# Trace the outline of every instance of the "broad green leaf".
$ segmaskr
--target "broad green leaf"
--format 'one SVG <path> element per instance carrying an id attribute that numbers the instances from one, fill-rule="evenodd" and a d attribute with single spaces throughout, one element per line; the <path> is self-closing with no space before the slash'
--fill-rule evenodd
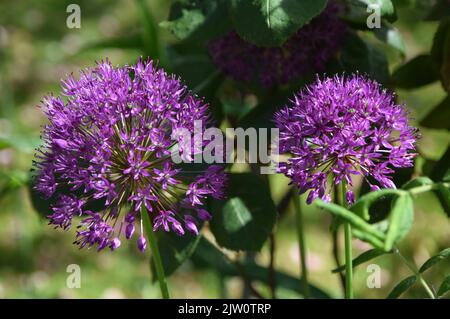
<path id="1" fill-rule="evenodd" d="M 388 253 L 383 250 L 377 249 L 371 249 L 369 250 L 364 252 L 354 259 L 353 259 L 352 263 L 352 267 L 355 268 L 355 267 L 375 258 Z M 339 267 L 332 270 L 333 273 L 337 273 L 340 272 L 345 271 L 345 265 L 343 265 Z"/>
<path id="2" fill-rule="evenodd" d="M 196 236 L 187 232 L 182 236 L 176 235 L 173 231 L 167 233 L 161 230 L 157 234 L 158 242 L 157 242 L 159 249 L 166 276 L 169 276 L 175 272 L 194 252 L 202 236 L 200 235 Z M 154 267 L 154 263 L 152 263 L 152 274 L 155 274 Z M 153 280 L 156 281 L 158 277 L 152 276 Z"/>
<path id="3" fill-rule="evenodd" d="M 450 98 L 448 95 L 443 101 L 433 108 L 431 112 L 427 114 L 425 118 L 420 121 L 420 125 L 428 128 L 439 129 L 446 129 L 450 130 Z"/>
<path id="4" fill-rule="evenodd" d="M 384 53 L 376 48 L 368 42 L 360 38 L 356 33 L 349 31 L 346 36 L 343 47 L 338 58 L 342 71 L 349 72 L 359 72 L 383 84 L 389 84 L 389 75 L 388 62 Z"/>
<path id="5" fill-rule="evenodd" d="M 447 293 L 450 291 L 450 275 L 447 275 L 444 279 L 439 288 L 437 294 L 439 298 L 441 298 Z"/>
<path id="6" fill-rule="evenodd" d="M 171 8 L 168 20 L 160 23 L 160 26 L 169 30 L 179 39 L 200 42 L 204 43 L 207 40 L 221 36 L 226 32 L 231 29 L 231 23 L 228 16 L 227 0 L 219 0 L 197 1 L 189 0 L 187 1 L 178 1 L 173 4 Z"/>
<path id="7" fill-rule="evenodd" d="M 407 89 L 411 89 L 416 88 L 427 85 L 436 81 L 439 80 L 439 75 L 434 66 L 432 59 L 430 55 L 419 55 L 396 69 L 392 75 L 392 79 L 393 83 L 396 87 Z M 416 75 L 420 74 L 420 76 Z"/>
<path id="8" fill-rule="evenodd" d="M 176 37 L 180 39 L 185 39 L 194 32 L 197 28 L 204 23 L 205 19 L 204 15 L 200 9 L 186 10 L 188 9 L 181 9 L 180 16 L 174 20 L 164 21 L 159 24 L 161 27 L 169 29 Z M 173 4 L 176 5 L 177 3 Z"/>
<path id="9" fill-rule="evenodd" d="M 396 299 L 407 290 L 415 284 L 417 279 L 415 275 L 408 277 L 403 280 L 393 288 L 393 289 L 387 297 L 387 299 Z"/>
<path id="10" fill-rule="evenodd" d="M 447 248 L 438 253 L 438 254 L 431 257 L 420 267 L 419 272 L 422 273 L 424 272 L 439 262 L 446 259 L 450 257 L 450 248 Z"/>
<path id="11" fill-rule="evenodd" d="M 231 19 L 235 29 L 240 36 L 247 41 L 260 46 L 280 46 L 293 34 L 300 28 L 323 11 L 327 2 L 326 0 L 304 0 L 300 1 L 294 0 L 230 0 L 230 11 Z"/>
<path id="12" fill-rule="evenodd" d="M 382 41 L 394 48 L 398 50 L 404 56 L 406 51 L 405 44 L 403 40 L 402 36 L 399 30 L 396 28 L 388 24 L 383 22 L 381 26 L 381 28 L 375 28 L 374 31 L 375 36 Z"/>
<path id="13" fill-rule="evenodd" d="M 219 245 L 233 250 L 254 251 L 259 251 L 268 237 L 271 233 L 276 219 L 276 209 L 267 186 L 258 176 L 247 173 L 242 174 L 229 174 L 230 179 L 228 190 L 228 200 L 224 201 L 213 201 L 213 213 L 214 217 L 210 224 L 213 233 Z"/>
<path id="14" fill-rule="evenodd" d="M 385 237 L 384 233 L 381 232 L 351 211 L 347 210 L 347 209 L 333 203 L 328 203 L 321 200 L 316 200 L 315 203 L 320 207 L 324 209 L 341 218 L 350 224 L 358 230 L 362 231 L 382 241 L 383 241 Z"/>
<path id="15" fill-rule="evenodd" d="M 402 186 L 402 189 L 407 190 L 409 190 L 418 187 L 427 185 L 431 185 L 434 183 L 430 178 L 425 176 L 420 176 L 422 177 L 418 177 L 408 182 Z"/>
<path id="16" fill-rule="evenodd" d="M 437 31 L 434 37 L 432 50 L 431 51 L 431 56 L 433 61 L 437 67 L 438 72 L 443 86 L 446 91 L 450 93 L 450 18 L 442 21 L 439 26 Z"/>
<path id="17" fill-rule="evenodd" d="M 393 246 L 407 235 L 411 228 L 414 220 L 414 210 L 412 197 L 408 194 L 403 194 L 396 199 L 393 204 L 389 219 L 389 228 L 386 235 L 385 248 L 386 251 L 390 251 L 393 247 Z"/>

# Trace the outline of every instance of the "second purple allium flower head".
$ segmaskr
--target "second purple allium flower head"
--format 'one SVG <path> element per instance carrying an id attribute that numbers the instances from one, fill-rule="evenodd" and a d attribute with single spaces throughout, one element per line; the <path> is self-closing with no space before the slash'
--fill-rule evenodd
<path id="1" fill-rule="evenodd" d="M 282 84 L 295 80 L 311 71 L 322 71 L 330 58 L 335 54 L 342 44 L 345 32 L 345 24 L 338 18 L 341 8 L 336 1 L 330 1 L 323 12 L 297 31 L 281 47 L 260 47 L 246 41 L 233 31 L 220 38 L 209 41 L 208 48 L 212 59 L 225 73 L 240 81 L 249 82 L 254 79 L 258 80 L 266 87 Z"/>
<path id="2" fill-rule="evenodd" d="M 138 247 L 143 251 L 147 245 L 142 233 L 142 209 L 144 205 L 153 222 L 154 230 L 161 228 L 167 231 L 172 230 L 181 236 L 186 230 L 197 234 L 198 219 L 205 220 L 211 217 L 204 206 L 206 197 L 223 198 L 225 175 L 219 166 L 211 166 L 202 174 L 195 176 L 190 175 L 172 161 L 171 155 L 178 142 L 172 139 L 172 133 L 179 128 L 194 132 L 194 121 L 201 121 L 205 127 L 211 120 L 206 103 L 189 92 L 179 79 L 155 68 L 152 62 L 139 62 L 135 65 L 115 68 L 108 62 L 99 63 L 95 68 L 82 72 L 79 81 L 71 77 L 62 82 L 66 102 L 60 97 L 49 96 L 45 99 L 42 107 L 49 120 L 43 131 L 44 144 L 37 154 L 35 163 L 36 173 L 35 188 L 48 198 L 57 199 L 50 217 L 50 224 L 66 229 L 71 226 L 73 218 L 78 215 L 82 217 L 75 242 L 81 247 L 97 246 L 98 250 L 109 247 L 113 250 L 120 246 L 120 238 L 132 239 L 136 229 L 139 234 Z"/>
<path id="3" fill-rule="evenodd" d="M 394 168 L 409 167 L 413 165 L 416 136 L 416 129 L 408 124 L 408 114 L 404 107 L 395 103 L 393 95 L 381 89 L 378 83 L 358 75 L 320 79 L 295 95 L 291 103 L 278 112 L 275 117 L 276 126 L 280 129 L 280 153 L 288 153 L 293 156 L 279 165 L 279 171 L 289 177 L 302 193 L 310 191 L 306 202 L 310 203 L 317 197 L 328 201 L 334 184 L 340 184 L 343 180 L 352 185 L 351 175 L 359 175 L 364 177 L 372 189 L 378 189 L 377 183 L 385 188 L 396 188 L 391 177 Z M 347 201 L 352 202 L 354 197 L 352 191 L 347 191 Z"/>

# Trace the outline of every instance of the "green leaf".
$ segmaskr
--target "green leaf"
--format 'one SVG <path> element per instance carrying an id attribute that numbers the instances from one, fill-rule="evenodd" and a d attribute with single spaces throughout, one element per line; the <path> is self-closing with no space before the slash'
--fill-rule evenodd
<path id="1" fill-rule="evenodd" d="M 383 189 L 374 192 L 370 192 L 360 197 L 350 208 L 350 210 L 359 216 L 369 222 L 370 216 L 370 207 L 377 201 L 390 197 L 394 196 L 398 196 L 402 194 L 402 191 L 394 189 Z"/>
<path id="2" fill-rule="evenodd" d="M 412 197 L 408 194 L 403 194 L 396 199 L 393 204 L 389 219 L 389 228 L 386 235 L 385 248 L 386 251 L 390 251 L 393 247 L 393 246 L 407 235 L 411 228 L 414 220 L 414 210 Z"/>
<path id="3" fill-rule="evenodd" d="M 438 253 L 438 254 L 431 257 L 420 267 L 419 272 L 422 273 L 441 261 L 446 259 L 450 257 L 450 248 L 447 248 Z"/>
<path id="4" fill-rule="evenodd" d="M 353 259 L 352 263 L 352 267 L 354 268 L 364 263 L 377 257 L 382 255 L 387 254 L 387 252 L 383 250 L 379 249 L 371 249 L 369 250 L 364 252 L 354 259 Z M 343 265 L 339 267 L 332 270 L 332 273 L 336 273 L 345 271 L 345 265 Z"/>
<path id="5" fill-rule="evenodd" d="M 384 241 L 381 240 L 377 237 L 371 234 L 361 230 L 360 229 L 352 228 L 352 236 L 370 244 L 375 248 L 384 250 Z"/>
<path id="6" fill-rule="evenodd" d="M 396 28 L 384 22 L 382 22 L 381 28 L 375 28 L 374 31 L 375 36 L 382 41 L 394 48 L 398 50 L 404 56 L 406 52 L 405 44 L 403 40 L 402 36 L 399 30 Z"/>
<path id="7" fill-rule="evenodd" d="M 227 1 L 223 0 L 218 0 L 198 1 L 188 0 L 175 2 L 170 9 L 169 19 L 160 23 L 160 26 L 169 30 L 179 39 L 200 42 L 204 43 L 207 40 L 218 37 L 231 29 L 231 22 L 229 21 L 228 12 Z"/>
<path id="8" fill-rule="evenodd" d="M 409 190 L 417 187 L 434 184 L 434 183 L 430 178 L 425 176 L 421 176 L 409 181 L 402 186 L 402 189 L 407 190 Z"/>
<path id="9" fill-rule="evenodd" d="M 400 88 L 409 89 L 417 88 L 423 86 L 427 85 L 436 81 L 439 80 L 439 75 L 436 71 L 431 57 L 430 55 L 419 55 L 396 69 L 392 75 L 392 80 L 394 85 Z M 416 75 L 420 74 L 420 76 Z"/>
<path id="10" fill-rule="evenodd" d="M 382 84 L 389 84 L 389 75 L 388 62 L 384 53 L 376 48 L 368 42 L 363 40 L 355 32 L 347 32 L 343 47 L 338 59 L 341 67 L 346 72 L 358 72 L 366 75 Z"/>
<path id="11" fill-rule="evenodd" d="M 379 240 L 383 241 L 385 237 L 384 233 L 378 230 L 363 219 L 352 212 L 340 206 L 333 203 L 328 203 L 321 200 L 316 200 L 315 203 L 320 207 L 330 212 L 349 223 L 358 231 L 359 230 Z"/>
<path id="12" fill-rule="evenodd" d="M 190 233 L 187 233 L 182 236 L 179 236 L 173 232 L 169 232 L 159 231 L 157 235 L 158 240 L 157 242 L 159 249 L 164 269 L 165 275 L 169 276 L 175 272 L 194 252 L 202 236 L 200 235 L 196 236 Z M 152 270 L 152 274 L 155 274 L 154 263 L 151 263 Z M 153 280 L 156 281 L 158 277 L 152 276 Z"/>
<path id="13" fill-rule="evenodd" d="M 387 299 L 396 299 L 407 290 L 415 284 L 417 279 L 415 275 L 408 277 L 403 280 L 393 288 L 393 289 L 387 297 Z"/>
<path id="14" fill-rule="evenodd" d="M 441 298 L 447 293 L 450 291 L 450 275 L 447 275 L 444 279 L 439 288 L 437 294 L 439 298 Z"/>
<path id="15" fill-rule="evenodd" d="M 276 219 L 276 207 L 272 200 L 267 185 L 257 176 L 247 173 L 242 174 L 230 174 L 230 178 L 228 192 L 228 200 L 224 201 L 214 201 L 212 205 L 214 217 L 210 224 L 213 233 L 219 245 L 233 250 L 254 251 L 259 251 L 268 237 L 271 233 Z"/>
<path id="16" fill-rule="evenodd" d="M 230 11 L 231 19 L 235 29 L 240 36 L 247 41 L 260 46 L 280 46 L 293 34 L 300 28 L 323 11 L 327 2 L 326 0 L 304 0 L 300 1 L 294 0 L 230 0 Z"/>
<path id="17" fill-rule="evenodd" d="M 447 96 L 443 101 L 433 108 L 431 112 L 427 114 L 425 118 L 420 121 L 420 125 L 428 128 L 439 129 L 446 129 L 450 130 L 450 121 L 448 120 L 450 117 L 450 96 Z"/>
<path id="18" fill-rule="evenodd" d="M 198 27 L 204 23 L 205 17 L 200 9 L 190 10 L 185 9 L 181 9 L 181 15 L 174 20 L 164 21 L 159 24 L 161 27 L 169 29 L 174 35 L 180 39 L 185 39 L 194 32 Z M 176 5 L 177 3 L 173 4 Z"/>
<path id="19" fill-rule="evenodd" d="M 447 92 L 450 92 L 450 18 L 442 20 L 434 37 L 433 44 L 431 52 L 431 56 L 434 63 L 437 68 L 442 84 L 444 88 Z"/>

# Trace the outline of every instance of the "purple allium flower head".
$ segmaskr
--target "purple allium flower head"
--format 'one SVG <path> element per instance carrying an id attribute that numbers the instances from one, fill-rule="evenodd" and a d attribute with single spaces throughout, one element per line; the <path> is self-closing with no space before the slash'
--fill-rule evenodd
<path id="1" fill-rule="evenodd" d="M 301 28 L 280 47 L 259 47 L 242 39 L 234 30 L 220 38 L 211 40 L 208 44 L 208 48 L 213 61 L 227 74 L 239 81 L 248 82 L 257 78 L 265 87 L 271 87 L 277 84 L 283 84 L 298 78 L 311 71 L 322 71 L 326 63 L 338 50 L 342 44 L 345 32 L 345 25 L 338 16 L 342 8 L 334 1 L 329 1 L 325 10 L 318 16 Z"/>
<path id="2" fill-rule="evenodd" d="M 199 175 L 193 176 L 174 163 L 171 156 L 181 141 L 171 137 L 178 128 L 194 133 L 194 121 L 201 121 L 203 131 L 211 122 L 207 104 L 187 90 L 176 77 L 156 68 L 152 62 L 139 61 L 135 66 L 113 67 L 109 61 L 97 63 L 95 68 L 82 71 L 79 81 L 71 77 L 63 81 L 63 90 L 65 98 L 50 96 L 44 99 L 42 108 L 49 120 L 42 133 L 44 144 L 38 151 L 34 163 L 35 173 L 35 189 L 56 203 L 52 207 L 53 212 L 49 217 L 51 225 L 65 229 L 71 227 L 74 216 L 81 216 L 75 242 L 81 247 L 97 246 L 99 250 L 108 247 L 114 250 L 120 246 L 120 237 L 132 238 L 136 228 L 140 229 L 138 244 L 140 250 L 145 250 L 146 244 L 142 236 L 142 223 L 141 208 L 145 206 L 156 229 L 172 230 L 181 235 L 187 230 L 193 233 L 198 233 L 193 215 L 203 219 L 209 215 L 205 210 L 205 199 L 209 196 L 216 198 L 223 198 L 226 179 L 222 168 L 212 165 Z"/>
<path id="3" fill-rule="evenodd" d="M 275 122 L 280 131 L 280 153 L 288 153 L 293 156 L 279 165 L 279 171 L 289 177 L 302 193 L 310 191 L 306 202 L 310 203 L 317 197 L 328 201 L 334 184 L 339 184 L 345 179 L 348 184 L 352 184 L 351 175 L 362 175 L 373 189 L 377 189 L 376 183 L 385 188 L 396 188 L 391 178 L 394 168 L 411 167 L 413 163 L 417 130 L 408 124 L 408 113 L 402 105 L 397 105 L 392 94 L 380 88 L 379 84 L 360 75 L 344 76 L 336 76 L 332 78 L 319 79 L 295 95 L 291 103 L 275 114 Z M 354 194 L 349 190 L 346 196 L 348 203 L 354 202 Z"/>

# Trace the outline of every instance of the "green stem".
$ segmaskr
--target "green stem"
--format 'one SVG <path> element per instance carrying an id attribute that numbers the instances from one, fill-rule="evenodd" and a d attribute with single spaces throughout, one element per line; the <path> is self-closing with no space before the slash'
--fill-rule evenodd
<path id="1" fill-rule="evenodd" d="M 305 243 L 304 228 L 303 215 L 301 207 L 301 196 L 294 196 L 293 199 L 296 213 L 297 231 L 299 247 L 299 252 L 301 264 L 301 277 L 303 289 L 304 298 L 308 300 L 310 296 L 308 280 L 308 272 L 306 262 L 306 250 Z"/>
<path id="2" fill-rule="evenodd" d="M 439 183 L 441 184 L 437 184 L 425 185 L 413 188 L 407 191 L 412 195 L 416 195 L 419 194 L 433 190 L 437 189 L 440 186 L 438 185 L 442 185 L 445 187 L 450 187 L 450 183 Z"/>
<path id="3" fill-rule="evenodd" d="M 346 270 L 346 274 L 345 278 L 346 282 L 345 289 L 345 293 L 346 299 L 353 299 L 353 277 L 352 254 L 352 243 L 351 226 L 349 223 L 345 223 L 344 225 L 345 243 L 345 254 Z"/>
<path id="4" fill-rule="evenodd" d="M 420 283 L 423 287 L 431 299 L 436 299 L 434 292 L 425 280 L 422 275 L 417 269 L 417 267 L 406 259 L 400 252 L 397 248 L 394 248 L 395 253 L 398 255 L 405 264 L 416 276 Z"/>
<path id="5" fill-rule="evenodd" d="M 162 296 L 165 299 L 170 299 L 169 291 L 168 290 L 167 283 L 161 258 L 155 235 L 152 228 L 152 223 L 148 213 L 144 205 L 142 205 L 141 213 L 143 217 L 146 234 L 149 242 L 152 255 L 152 261 L 153 261 L 156 273 L 159 283 Z"/>
<path id="6" fill-rule="evenodd" d="M 351 225 L 347 221 L 344 225 L 344 232 L 345 254 L 345 264 L 346 268 L 345 277 L 345 299 L 353 299 L 353 276 L 352 253 L 352 236 Z M 346 197 L 347 187 L 345 179 L 341 186 L 341 205 L 346 208 Z"/>

